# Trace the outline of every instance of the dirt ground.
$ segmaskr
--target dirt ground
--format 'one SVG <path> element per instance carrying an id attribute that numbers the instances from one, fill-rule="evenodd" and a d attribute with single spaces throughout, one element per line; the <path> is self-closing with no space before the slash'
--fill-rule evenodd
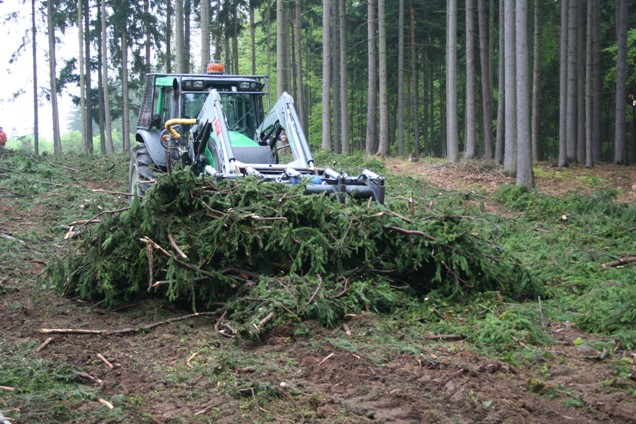
<path id="1" fill-rule="evenodd" d="M 166 304 L 147 302 L 113 311 L 58 296 L 39 287 L 38 278 L 48 260 L 62 245 L 57 212 L 35 206 L 27 210 L 12 209 L 10 196 L 0 192 L 0 233 L 18 238 L 24 234 L 39 234 L 40 243 L 46 246 L 1 267 L 0 283 L 12 289 L 0 298 L 0 335 L 10 343 L 32 342 L 36 348 L 52 336 L 50 343 L 36 353 L 56 365 L 67 365 L 96 379 L 80 379 L 87 385 L 99 387 L 97 398 L 79 406 L 87 418 L 75 422 L 176 423 L 250 423 L 254 422 L 327 423 L 636 423 L 636 399 L 615 376 L 617 363 L 636 360 L 632 352 L 617 353 L 602 360 L 595 358 L 574 340 L 602 339 L 583 333 L 569 323 L 550 322 L 548 330 L 555 339 L 546 358 L 522 368 L 478 355 L 467 342 L 427 340 L 424 332 L 417 352 L 386 354 L 361 347 L 378 331 L 371 315 L 352 316 L 345 325 L 330 330 L 310 323 L 305 334 L 295 334 L 291 327 L 281 326 L 260 342 L 224 339 L 213 329 L 219 317 L 204 316 L 166 324 L 150 330 L 117 335 L 42 334 L 42 328 L 110 330 L 136 327 L 186 314 Z M 563 171 L 545 166 L 537 181 L 538 190 L 551 193 L 594 189 L 594 181 L 608 181 L 620 191 L 620 201 L 636 202 L 636 168 L 604 165 L 592 169 L 572 168 Z M 491 191 L 514 180 L 498 172 L 477 170 L 469 166 L 390 160 L 385 165 L 393 172 L 425 176 L 433 186 L 451 189 Z M 8 419 L 20 412 L 7 408 L 9 392 L 0 390 L 0 409 Z M 106 179 L 91 187 L 113 191 L 123 190 L 121 182 Z M 98 398 L 106 399 L 121 412 L 118 417 L 102 414 L 107 408 Z M 54 418 L 43 417 L 41 422 L 56 422 Z M 569 178 L 554 178 L 564 172 Z M 26 422 L 13 418 L 12 423 Z"/>

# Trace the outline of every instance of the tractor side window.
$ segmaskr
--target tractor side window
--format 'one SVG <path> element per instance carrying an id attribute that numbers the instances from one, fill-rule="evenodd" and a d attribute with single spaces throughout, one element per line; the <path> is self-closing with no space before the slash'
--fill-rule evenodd
<path id="1" fill-rule="evenodd" d="M 171 119 L 170 112 L 170 106 L 171 100 L 173 96 L 173 89 L 171 88 L 167 88 L 163 90 L 165 93 L 163 97 L 163 101 L 161 107 L 161 111 L 162 121 L 165 122 Z"/>
<path id="2" fill-rule="evenodd" d="M 172 97 L 173 88 L 160 87 L 157 92 L 155 96 L 153 107 L 153 114 L 158 114 L 161 118 L 161 123 L 165 122 L 171 119 L 170 112 L 170 101 Z"/>

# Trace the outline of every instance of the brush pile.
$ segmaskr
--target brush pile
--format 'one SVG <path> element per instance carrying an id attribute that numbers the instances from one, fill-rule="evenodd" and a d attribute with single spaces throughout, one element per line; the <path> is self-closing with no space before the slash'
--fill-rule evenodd
<path id="1" fill-rule="evenodd" d="M 518 262 L 471 232 L 470 222 L 451 216 L 438 216 L 431 210 L 409 211 L 407 205 L 383 206 L 351 202 L 341 204 L 326 196 L 303 195 L 301 190 L 248 178 L 218 182 L 202 181 L 188 171 L 177 171 L 159 180 L 147 193 L 143 201 L 134 200 L 129 210 L 112 215 L 84 234 L 72 253 L 58 259 L 48 267 L 47 276 L 66 295 L 105 303 L 110 306 L 148 296 L 165 298 L 169 301 L 187 305 L 196 310 L 222 307 L 238 328 L 262 329 L 275 321 L 312 318 L 330 325 L 347 313 L 363 310 L 390 311 L 403 296 L 419 296 L 432 292 L 450 298 L 460 298 L 476 292 L 497 291 L 508 297 L 523 298 L 541 293 L 541 283 L 524 271 Z"/>

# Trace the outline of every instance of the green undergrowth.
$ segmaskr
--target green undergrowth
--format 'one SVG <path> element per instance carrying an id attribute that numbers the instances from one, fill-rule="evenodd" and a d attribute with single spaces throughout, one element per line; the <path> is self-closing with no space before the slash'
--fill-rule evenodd
<path id="1" fill-rule="evenodd" d="M 93 402 L 98 405 L 98 395 L 97 391 L 81 383 L 74 374 L 70 366 L 57 364 L 41 358 L 35 351 L 36 346 L 31 343 L 13 343 L 8 337 L 1 337 L 0 342 L 0 385 L 10 389 L 3 389 L 1 398 L 0 411 L 4 412 L 6 418 L 10 418 L 16 422 L 33 423 L 68 422 L 96 422 L 95 413 L 89 410 L 80 411 L 79 408 L 89 402 Z M 117 414 L 121 414 L 121 410 L 117 407 L 115 410 L 102 414 L 101 419 L 107 420 L 116 418 Z"/>
<path id="2" fill-rule="evenodd" d="M 329 197 L 302 195 L 300 190 L 277 184 L 264 184 L 255 179 L 214 182 L 197 179 L 188 171 L 177 171 L 157 182 L 142 201 L 135 200 L 128 211 L 110 215 L 65 256 L 48 267 L 47 276 L 64 294 L 114 305 L 147 296 L 160 297 L 199 310 L 222 306 L 240 330 L 257 334 L 273 325 L 290 320 L 314 319 L 331 326 L 346 314 L 364 310 L 383 312 L 394 311 L 404 300 L 432 293 L 450 300 L 460 301 L 471 294 L 494 290 L 507 298 L 522 299 L 543 294 L 542 284 L 514 258 L 474 233 L 472 222 L 450 214 L 425 209 L 413 210 L 400 203 L 387 207 L 358 202 L 338 203 Z"/>
<path id="3" fill-rule="evenodd" d="M 497 197 L 503 208 L 519 213 L 516 220 L 493 220 L 497 224 L 491 227 L 491 236 L 500 242 L 504 249 L 514 252 L 533 273 L 546 282 L 547 292 L 554 300 L 546 302 L 546 307 L 553 319 L 575 321 L 583 330 L 612 336 L 628 347 L 636 346 L 636 271 L 633 263 L 620 267 L 603 265 L 620 258 L 632 256 L 636 253 L 636 205 L 615 202 L 616 193 L 610 189 L 598 191 L 590 195 L 579 195 L 573 194 L 561 197 L 550 196 L 510 186 L 500 190 Z"/>

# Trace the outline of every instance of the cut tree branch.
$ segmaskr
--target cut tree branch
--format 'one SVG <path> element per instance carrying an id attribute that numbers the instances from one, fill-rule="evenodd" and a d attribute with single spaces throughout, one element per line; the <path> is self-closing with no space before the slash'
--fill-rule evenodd
<path id="1" fill-rule="evenodd" d="M 602 264 L 602 268 L 605 269 L 611 267 L 616 267 L 628 264 L 634 262 L 636 262 L 636 255 L 624 258 L 620 258 L 616 260 Z"/>
<path id="2" fill-rule="evenodd" d="M 411 235 L 419 235 L 424 237 L 429 240 L 437 242 L 436 238 L 430 235 L 418 230 L 410 230 L 395 226 L 390 226 L 389 228 L 396 231 L 406 234 Z"/>
<path id="3" fill-rule="evenodd" d="M 215 312 L 201 312 L 197 313 L 191 314 L 185 316 L 172 318 L 137 327 L 118 329 L 113 330 L 109 329 L 94 330 L 88 329 L 41 329 L 39 333 L 46 334 L 70 334 L 93 335 L 116 335 L 136 333 L 149 330 L 159 326 L 188 319 L 205 316 L 213 316 L 218 314 Z"/>

